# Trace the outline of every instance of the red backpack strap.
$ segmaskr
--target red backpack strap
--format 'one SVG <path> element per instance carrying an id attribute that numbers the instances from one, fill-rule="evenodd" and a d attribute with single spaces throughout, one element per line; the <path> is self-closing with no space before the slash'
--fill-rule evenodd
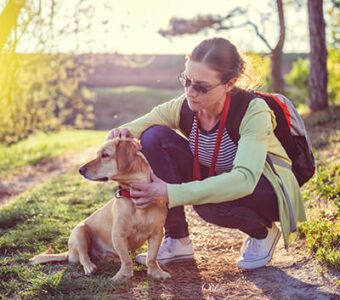
<path id="1" fill-rule="evenodd" d="M 279 103 L 279 105 L 284 113 L 286 120 L 288 124 L 289 129 L 291 130 L 291 118 L 289 110 L 286 105 L 286 104 L 281 101 L 275 94 L 269 94 L 256 91 L 255 94 L 260 96 L 260 97 L 265 99 L 266 98 L 270 98 L 275 100 L 278 105 Z"/>

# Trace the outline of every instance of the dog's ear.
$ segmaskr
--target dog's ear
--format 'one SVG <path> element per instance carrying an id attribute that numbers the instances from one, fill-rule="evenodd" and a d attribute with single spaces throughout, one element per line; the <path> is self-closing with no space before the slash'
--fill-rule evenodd
<path id="1" fill-rule="evenodd" d="M 116 148 L 116 157 L 118 172 L 120 173 L 124 173 L 128 172 L 133 165 L 134 160 L 137 153 L 137 152 L 141 150 L 141 147 L 139 143 L 127 140 L 120 140 L 117 145 Z"/>

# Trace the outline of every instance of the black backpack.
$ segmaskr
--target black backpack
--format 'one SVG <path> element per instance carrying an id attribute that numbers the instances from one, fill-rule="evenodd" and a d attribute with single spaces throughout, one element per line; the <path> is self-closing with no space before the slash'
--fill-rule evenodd
<path id="1" fill-rule="evenodd" d="M 286 151 L 292 162 L 292 170 L 300 186 L 301 186 L 313 176 L 315 171 L 315 160 L 312 151 L 312 147 L 305 128 L 304 123 L 301 117 L 298 113 L 292 101 L 282 95 L 276 94 L 266 94 L 258 92 L 249 92 L 238 89 L 231 97 L 230 106 L 226 122 L 226 129 L 233 142 L 237 145 L 240 138 L 239 131 L 239 127 L 250 102 L 255 98 L 261 98 L 265 100 L 267 104 L 274 113 L 276 118 L 277 125 L 274 131 L 274 133 Z M 180 123 L 180 127 L 184 134 L 188 137 L 191 131 L 194 116 L 194 112 L 190 110 L 186 98 L 181 108 Z"/>

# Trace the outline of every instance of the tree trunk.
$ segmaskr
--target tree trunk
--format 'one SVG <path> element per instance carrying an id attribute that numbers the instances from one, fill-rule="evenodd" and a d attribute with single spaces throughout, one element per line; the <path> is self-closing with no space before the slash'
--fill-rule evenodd
<path id="1" fill-rule="evenodd" d="M 284 90 L 285 82 L 282 73 L 282 65 L 283 47 L 285 39 L 285 28 L 283 8 L 282 4 L 282 0 L 277 0 L 277 6 L 279 18 L 280 30 L 280 35 L 279 40 L 275 48 L 271 52 L 271 82 L 273 91 L 277 93 L 284 94 Z"/>
<path id="2" fill-rule="evenodd" d="M 323 16 L 323 0 L 308 0 L 309 29 L 310 35 L 310 64 L 309 87 L 309 98 L 310 100 L 309 105 L 312 111 L 322 110 L 328 107 L 327 83 L 328 79 L 327 66 L 327 53 L 325 37 L 325 22 Z"/>
<path id="3" fill-rule="evenodd" d="M 284 94 L 284 87 L 285 83 L 282 74 L 282 51 L 276 51 L 276 48 L 272 50 L 271 55 L 271 83 L 272 89 L 275 93 Z"/>
<path id="4" fill-rule="evenodd" d="M 12 29 L 16 27 L 17 23 L 18 16 L 21 10 L 25 4 L 26 0 L 9 0 L 2 12 L 1 11 L 0 18 L 0 25 L 1 23 L 0 32 L 0 51 L 2 50 L 7 41 Z"/>

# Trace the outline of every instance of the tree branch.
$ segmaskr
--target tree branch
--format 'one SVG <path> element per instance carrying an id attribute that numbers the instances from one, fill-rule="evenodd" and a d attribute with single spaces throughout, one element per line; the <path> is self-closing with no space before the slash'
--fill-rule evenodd
<path id="1" fill-rule="evenodd" d="M 265 44 L 269 49 L 271 51 L 273 50 L 269 43 L 268 42 L 264 37 L 259 31 L 258 26 L 254 23 L 250 21 L 247 21 L 246 24 L 252 26 L 256 34 Z"/>
<path id="2" fill-rule="evenodd" d="M 169 29 L 160 29 L 158 32 L 163 36 L 174 36 L 188 34 L 194 34 L 210 28 L 216 28 L 216 24 L 218 27 L 217 28 L 222 28 L 222 23 L 227 22 L 225 21 L 230 20 L 234 17 L 246 14 L 246 10 L 237 7 L 229 12 L 227 15 L 223 16 L 204 15 L 199 15 L 193 19 L 171 18 Z M 234 27 L 236 26 L 230 26 L 230 29 Z"/>
<path id="3" fill-rule="evenodd" d="M 226 21 L 230 21 L 233 17 L 242 15 L 246 14 L 247 11 L 238 7 L 229 12 L 226 16 L 216 16 L 208 15 L 204 16 L 200 15 L 191 20 L 176 18 L 171 18 L 169 29 L 161 29 L 158 31 L 161 35 L 165 37 L 182 35 L 187 34 L 195 34 L 207 29 L 212 28 L 217 31 L 227 31 L 236 28 L 244 27 L 250 25 L 254 30 L 257 36 L 263 41 L 270 51 L 274 50 L 273 49 L 265 38 L 260 32 L 257 25 L 249 20 L 244 23 L 236 25 L 233 24 L 229 25 L 225 25 Z"/>

